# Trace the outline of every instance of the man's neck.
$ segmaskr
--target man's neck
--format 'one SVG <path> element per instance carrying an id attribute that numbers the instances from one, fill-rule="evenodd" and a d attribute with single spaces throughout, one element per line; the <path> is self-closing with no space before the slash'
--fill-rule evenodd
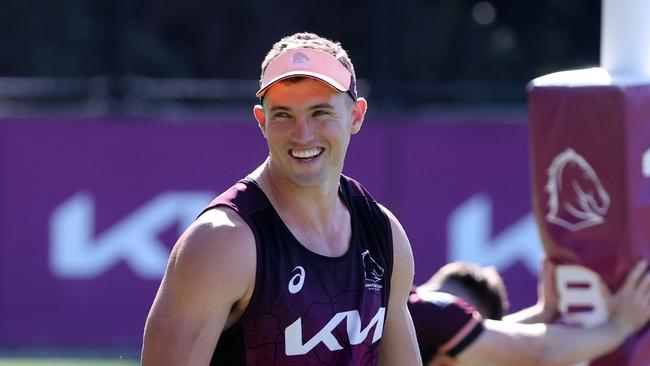
<path id="1" fill-rule="evenodd" d="M 309 249 L 318 253 L 327 255 L 333 253 L 340 255 L 347 248 L 350 232 L 350 216 L 347 208 L 338 194 L 339 188 L 339 181 L 332 182 L 316 187 L 300 187 L 270 169 L 267 162 L 250 175 L 262 189 L 285 224 L 298 240 Z M 345 243 L 345 248 L 340 246 L 341 240 Z"/>

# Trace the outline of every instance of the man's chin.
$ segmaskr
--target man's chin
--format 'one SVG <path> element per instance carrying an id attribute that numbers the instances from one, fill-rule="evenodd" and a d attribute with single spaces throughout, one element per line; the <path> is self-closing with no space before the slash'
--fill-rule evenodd
<path id="1" fill-rule="evenodd" d="M 327 184 L 328 179 L 322 174 L 303 174 L 299 175 L 294 175 L 292 178 L 293 183 L 297 186 L 303 188 L 317 188 Z"/>

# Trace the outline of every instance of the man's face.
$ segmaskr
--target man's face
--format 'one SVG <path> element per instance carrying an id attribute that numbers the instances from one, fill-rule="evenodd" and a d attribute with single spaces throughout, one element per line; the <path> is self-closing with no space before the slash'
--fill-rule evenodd
<path id="1" fill-rule="evenodd" d="M 266 91 L 263 107 L 255 107 L 255 116 L 269 146 L 271 167 L 274 171 L 290 182 L 301 187 L 316 187 L 333 179 L 337 182 L 342 171 L 345 155 L 351 135 L 357 133 L 361 126 L 365 112 L 365 100 L 354 102 L 347 94 L 338 92 L 322 82 L 314 79 L 305 77 L 297 81 L 293 80 L 277 82 Z"/>

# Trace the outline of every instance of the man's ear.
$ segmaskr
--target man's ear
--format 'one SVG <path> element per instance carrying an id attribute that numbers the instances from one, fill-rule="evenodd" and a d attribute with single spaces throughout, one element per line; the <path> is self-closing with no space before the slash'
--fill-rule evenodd
<path id="1" fill-rule="evenodd" d="M 354 103 L 352 107 L 352 117 L 353 121 L 352 128 L 352 134 L 355 134 L 359 132 L 363 123 L 367 109 L 367 102 L 364 97 L 359 97 Z"/>
<path id="2" fill-rule="evenodd" d="M 265 122 L 265 117 L 264 110 L 262 105 L 258 104 L 253 107 L 253 112 L 254 116 L 258 123 L 258 127 L 259 127 L 263 135 L 266 137 L 265 128 L 266 127 Z"/>

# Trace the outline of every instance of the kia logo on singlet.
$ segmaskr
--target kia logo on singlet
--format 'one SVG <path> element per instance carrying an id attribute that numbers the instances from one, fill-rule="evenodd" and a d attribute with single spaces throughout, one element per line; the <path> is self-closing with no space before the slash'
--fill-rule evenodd
<path id="1" fill-rule="evenodd" d="M 303 343 L 302 324 L 302 318 L 299 318 L 285 329 L 285 354 L 288 356 L 303 355 L 309 352 L 321 342 L 331 351 L 335 351 L 343 349 L 343 347 L 331 332 L 345 319 L 348 338 L 351 345 L 358 345 L 365 341 L 371 329 L 374 327 L 372 339 L 373 344 L 382 337 L 385 312 L 385 307 L 380 307 L 375 315 L 364 329 L 361 329 L 362 325 L 360 315 L 357 310 L 336 313 L 328 323 L 315 335 L 310 339 Z"/>

